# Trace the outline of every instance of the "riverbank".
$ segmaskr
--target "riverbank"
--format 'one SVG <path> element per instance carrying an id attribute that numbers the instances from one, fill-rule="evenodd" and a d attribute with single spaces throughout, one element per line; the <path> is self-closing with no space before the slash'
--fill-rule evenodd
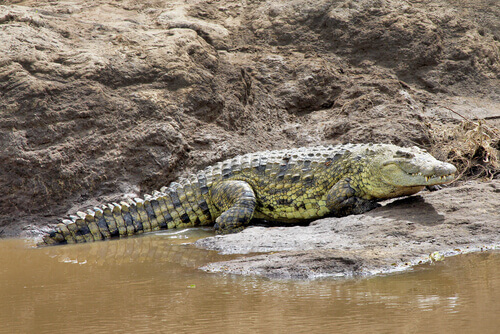
<path id="1" fill-rule="evenodd" d="M 142 196 L 204 167 L 243 153 L 323 144 L 386 143 L 425 148 L 437 158 L 457 165 L 459 180 L 443 190 L 399 201 L 362 216 L 321 220 L 308 227 L 276 228 L 251 228 L 239 235 L 210 239 L 216 249 L 219 243 L 245 245 L 240 238 L 249 238 L 254 243 L 241 252 L 267 251 L 286 251 L 253 259 L 255 266 L 239 267 L 238 261 L 227 264 L 228 272 L 257 274 L 269 277 L 294 277 L 320 274 L 334 275 L 338 266 L 342 275 L 363 275 L 372 271 L 398 269 L 433 252 L 473 247 L 483 232 L 495 243 L 495 220 L 500 202 L 498 191 L 500 136 L 500 3 L 488 1 L 448 0 L 279 1 L 275 0 L 245 2 L 223 1 L 114 1 L 110 0 L 58 1 L 7 0 L 0 5 L 0 194 L 0 237 L 33 237 L 68 215 L 102 204 Z M 373 231 L 373 241 L 362 244 L 365 236 L 355 231 Z M 213 264 L 211 271 L 224 271 L 226 264 Z M 296 261 L 280 266 L 293 251 Z M 435 224 L 417 218 L 417 213 Z M 442 244 L 429 241 L 439 237 Z"/>

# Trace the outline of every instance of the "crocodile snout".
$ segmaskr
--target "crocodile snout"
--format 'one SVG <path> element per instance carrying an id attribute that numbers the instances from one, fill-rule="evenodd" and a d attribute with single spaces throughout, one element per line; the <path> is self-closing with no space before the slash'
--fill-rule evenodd
<path id="1" fill-rule="evenodd" d="M 438 176 L 442 176 L 446 175 L 455 174 L 457 171 L 456 167 L 453 165 L 449 163 L 443 163 L 438 166 L 434 168 L 434 174 Z"/>

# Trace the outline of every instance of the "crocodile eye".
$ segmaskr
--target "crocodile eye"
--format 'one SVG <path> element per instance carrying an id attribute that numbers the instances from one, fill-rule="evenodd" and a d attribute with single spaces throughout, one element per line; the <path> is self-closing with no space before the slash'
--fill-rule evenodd
<path id="1" fill-rule="evenodd" d="M 405 158 L 410 159 L 415 157 L 415 155 L 413 153 L 401 151 L 399 149 L 395 154 L 394 158 Z"/>

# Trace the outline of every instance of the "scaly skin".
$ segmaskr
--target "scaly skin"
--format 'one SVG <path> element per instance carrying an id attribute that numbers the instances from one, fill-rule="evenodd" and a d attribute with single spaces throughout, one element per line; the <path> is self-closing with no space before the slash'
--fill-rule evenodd
<path id="1" fill-rule="evenodd" d="M 447 183 L 453 180 L 456 169 L 453 165 L 439 161 L 423 150 L 416 147 L 406 148 L 384 144 L 349 144 L 334 146 L 323 146 L 246 154 L 217 164 L 192 175 L 141 199 L 130 200 L 126 202 L 107 204 L 86 212 L 79 212 L 69 220 L 63 220 L 55 229 L 44 236 L 41 245 L 82 242 L 87 242 L 131 235 L 167 228 L 180 228 L 213 224 L 218 234 L 237 232 L 245 228 L 253 218 L 282 222 L 294 222 L 316 219 L 327 215 L 338 216 L 363 213 L 378 206 L 377 201 L 385 199 L 415 194 L 425 187 Z"/>

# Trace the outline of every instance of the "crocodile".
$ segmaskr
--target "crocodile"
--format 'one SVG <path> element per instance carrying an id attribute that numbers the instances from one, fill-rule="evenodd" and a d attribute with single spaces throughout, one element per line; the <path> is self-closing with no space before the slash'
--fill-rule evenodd
<path id="1" fill-rule="evenodd" d="M 436 186 L 454 181 L 456 169 L 453 165 L 436 159 L 426 151 L 417 147 L 405 148 L 390 144 L 347 144 L 332 146 L 320 146 L 249 153 L 215 164 L 141 198 L 130 199 L 117 203 L 110 203 L 71 215 L 44 234 L 40 245 L 89 242 L 133 235 L 162 229 L 181 228 L 196 226 L 213 225 L 217 235 L 242 231 L 254 219 L 286 223 L 309 221 L 326 216 L 340 217 L 352 214 L 360 214 L 380 206 L 379 201 L 392 198 L 412 195 L 429 186 Z"/>

